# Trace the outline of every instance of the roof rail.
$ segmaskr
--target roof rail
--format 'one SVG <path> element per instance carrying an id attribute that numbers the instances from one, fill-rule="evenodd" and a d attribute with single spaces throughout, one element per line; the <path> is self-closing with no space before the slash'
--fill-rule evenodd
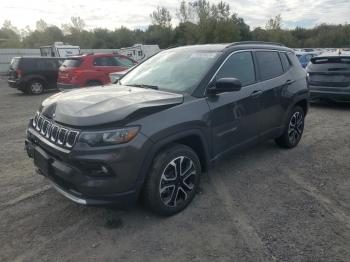
<path id="1" fill-rule="evenodd" d="M 258 44 L 267 45 L 271 45 L 286 46 L 280 43 L 274 42 L 257 41 L 243 41 L 241 42 L 235 42 L 227 46 L 228 47 L 234 46 L 237 45 L 241 45 Z"/>
<path id="2" fill-rule="evenodd" d="M 173 44 L 175 45 L 172 45 L 164 49 L 165 50 L 171 49 L 174 48 L 179 47 L 181 46 L 177 44 Z"/>

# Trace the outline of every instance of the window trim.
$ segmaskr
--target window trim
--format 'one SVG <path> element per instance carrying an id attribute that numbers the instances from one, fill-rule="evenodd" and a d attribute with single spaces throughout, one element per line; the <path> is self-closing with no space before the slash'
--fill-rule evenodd
<path id="1" fill-rule="evenodd" d="M 95 57 L 93 60 L 93 66 L 96 67 L 105 67 L 103 68 L 108 67 L 117 67 L 119 66 L 105 65 L 95 65 L 95 61 L 98 59 L 102 59 L 101 58 L 105 59 L 109 59 L 112 57 L 110 56 L 102 56 L 98 57 Z"/>
<path id="2" fill-rule="evenodd" d="M 261 73 L 258 63 L 257 64 L 258 69 L 259 73 L 259 77 L 258 82 L 263 82 L 268 81 L 282 76 L 287 72 L 284 69 L 283 64 L 281 60 L 279 52 L 281 51 L 277 50 L 259 50 L 261 49 L 257 50 L 257 51 L 261 51 L 266 52 L 266 51 L 273 52 L 277 53 L 281 66 L 282 70 L 282 74 L 281 74 L 277 76 L 275 76 L 271 78 L 265 79 L 263 80 L 261 76 Z M 258 52 L 255 52 L 255 57 L 257 60 L 256 53 Z"/>
<path id="3" fill-rule="evenodd" d="M 244 88 L 251 85 L 256 84 L 258 82 L 258 78 L 256 64 L 254 57 L 254 55 L 252 51 L 244 50 L 239 51 L 241 52 L 235 52 L 235 54 L 239 53 L 248 52 L 250 53 L 252 59 L 254 71 L 254 82 L 248 85 L 242 86 L 242 88 Z M 214 77 L 210 80 L 209 84 L 210 83 L 214 80 L 221 69 L 234 53 L 231 53 L 223 62 L 220 66 L 220 68 L 216 71 Z"/>
<path id="4" fill-rule="evenodd" d="M 255 74 L 255 82 L 249 85 L 251 85 L 256 84 L 258 81 L 256 67 L 256 65 L 254 57 L 254 50 L 250 49 L 248 51 L 248 49 L 246 50 L 238 50 L 230 53 L 224 60 L 220 65 L 216 71 L 215 71 L 208 84 L 206 88 L 205 89 L 205 95 L 207 90 L 207 89 L 216 77 L 218 73 L 221 69 L 223 66 L 231 56 L 237 53 L 246 52 L 250 52 L 252 57 L 254 66 Z M 247 86 L 249 86 L 248 84 Z"/>

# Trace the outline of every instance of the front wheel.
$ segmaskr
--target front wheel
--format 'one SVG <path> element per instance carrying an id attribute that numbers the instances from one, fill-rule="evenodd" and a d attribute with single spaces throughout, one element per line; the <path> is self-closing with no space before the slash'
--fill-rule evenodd
<path id="1" fill-rule="evenodd" d="M 280 146 L 286 148 L 292 148 L 298 145 L 298 144 L 301 139 L 303 133 L 304 127 L 305 112 L 304 111 L 301 107 L 297 106 L 293 108 L 293 109 L 289 116 L 288 121 L 288 123 L 285 129 L 283 134 L 279 137 L 275 139 L 275 142 Z"/>
<path id="2" fill-rule="evenodd" d="M 199 184 L 201 173 L 201 166 L 197 155 L 191 148 L 184 145 L 176 145 L 169 147 L 159 153 L 154 160 L 150 173 L 147 178 L 144 189 L 144 199 L 153 212 L 165 216 L 171 216 L 185 209 L 193 199 L 197 190 Z"/>
<path id="3" fill-rule="evenodd" d="M 28 86 L 26 92 L 27 93 L 37 95 L 42 94 L 44 91 L 45 86 L 44 85 L 43 81 L 39 80 L 31 80 L 28 84 Z"/>

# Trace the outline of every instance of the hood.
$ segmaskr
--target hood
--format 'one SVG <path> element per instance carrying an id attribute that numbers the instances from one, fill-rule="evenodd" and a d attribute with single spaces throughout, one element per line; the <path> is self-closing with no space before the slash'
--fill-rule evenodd
<path id="1" fill-rule="evenodd" d="M 121 121 L 126 123 L 128 122 L 182 103 L 183 101 L 183 95 L 151 89 L 123 86 L 109 85 L 109 86 L 86 88 L 68 92 L 56 94 L 48 98 L 43 102 L 40 110 L 45 117 L 51 118 L 60 123 L 72 126 L 90 126 L 103 125 L 109 123 Z"/>

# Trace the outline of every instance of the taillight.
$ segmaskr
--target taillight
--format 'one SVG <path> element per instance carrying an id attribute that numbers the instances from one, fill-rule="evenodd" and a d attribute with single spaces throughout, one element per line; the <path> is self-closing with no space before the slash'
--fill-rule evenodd
<path id="1" fill-rule="evenodd" d="M 21 70 L 18 69 L 16 70 L 17 78 L 21 78 L 22 74 Z"/>

